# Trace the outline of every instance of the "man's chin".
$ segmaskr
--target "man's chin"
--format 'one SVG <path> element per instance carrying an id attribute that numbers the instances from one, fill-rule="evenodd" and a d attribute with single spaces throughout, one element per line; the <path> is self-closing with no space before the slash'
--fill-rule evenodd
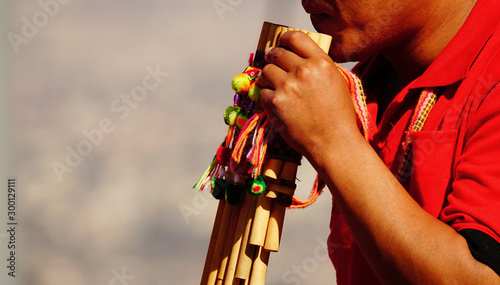
<path id="1" fill-rule="evenodd" d="M 326 33 L 324 32 L 326 29 L 325 30 L 327 15 L 324 15 L 312 14 L 310 16 L 311 22 L 316 31 L 320 33 Z"/>
<path id="2" fill-rule="evenodd" d="M 370 57 L 372 55 L 367 55 L 362 52 L 360 51 L 362 50 L 349 49 L 345 47 L 342 47 L 342 45 L 337 45 L 333 44 L 330 48 L 329 55 L 336 63 L 356 62 L 364 60 Z"/>

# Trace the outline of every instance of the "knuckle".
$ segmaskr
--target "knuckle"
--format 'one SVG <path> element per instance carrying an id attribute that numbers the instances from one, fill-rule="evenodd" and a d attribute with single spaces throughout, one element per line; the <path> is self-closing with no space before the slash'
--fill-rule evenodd
<path id="1" fill-rule="evenodd" d="M 282 83 L 283 84 L 282 89 L 283 87 L 284 92 L 288 94 L 293 92 L 293 93 L 297 90 L 297 86 L 294 80 L 287 80 Z"/>
<path id="2" fill-rule="evenodd" d="M 303 79 L 310 77 L 312 73 L 314 68 L 311 63 L 307 62 L 306 63 L 299 65 L 296 69 L 296 73 L 298 78 Z"/>
<path id="3" fill-rule="evenodd" d="M 291 44 L 295 44 L 304 40 L 304 37 L 307 36 L 304 32 L 298 31 L 291 31 L 289 34 L 288 40 Z"/>
<path id="4" fill-rule="evenodd" d="M 274 47 L 270 52 L 269 56 L 270 62 L 275 63 L 275 62 L 279 62 L 281 58 L 282 58 L 285 51 L 286 50 L 280 47 Z"/>
<path id="5" fill-rule="evenodd" d="M 322 57 L 317 59 L 317 64 L 318 68 L 326 70 L 328 70 L 332 69 L 333 65 L 333 61 L 328 57 Z"/>
<path id="6" fill-rule="evenodd" d="M 296 67 L 295 73 L 297 77 L 304 80 L 319 76 L 320 73 L 328 73 L 335 72 L 336 68 L 332 61 L 328 58 L 324 57 L 320 57 L 313 60 L 309 60 L 302 64 Z"/>

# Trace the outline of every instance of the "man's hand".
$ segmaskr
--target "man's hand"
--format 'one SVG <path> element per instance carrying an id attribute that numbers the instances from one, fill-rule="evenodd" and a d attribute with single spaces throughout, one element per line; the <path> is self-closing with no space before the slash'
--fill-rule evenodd
<path id="1" fill-rule="evenodd" d="M 280 132 L 285 140 L 295 149 L 312 161 L 321 156 L 321 152 L 334 148 L 339 144 L 344 144 L 355 136 L 361 135 L 357 127 L 353 104 L 347 85 L 332 59 L 311 39 L 302 32 L 295 31 L 286 33 L 280 38 L 279 47 L 270 48 L 266 53 L 266 60 L 270 63 L 263 68 L 258 83 L 264 88 L 260 93 L 260 100 L 266 112 L 275 126 Z"/>

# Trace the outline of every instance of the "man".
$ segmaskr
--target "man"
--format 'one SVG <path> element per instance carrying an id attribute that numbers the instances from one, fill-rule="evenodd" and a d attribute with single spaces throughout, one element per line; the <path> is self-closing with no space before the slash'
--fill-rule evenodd
<path id="1" fill-rule="evenodd" d="M 338 284 L 418 283 L 500 284 L 500 85 L 500 0 L 303 0 L 303 4 L 317 30 L 334 36 L 328 57 L 302 32 L 288 32 L 280 39 L 280 46 L 266 51 L 266 60 L 270 63 L 262 71 L 258 82 L 264 87 L 260 97 L 267 114 L 283 124 L 282 137 L 309 160 L 327 184 L 335 200 L 329 240 L 329 253 L 337 271 Z M 349 90 L 333 62 L 360 61 L 354 71 L 360 76 L 367 94 L 369 129 L 368 142 L 359 131 Z M 423 118 L 421 132 L 407 128 L 417 116 Z M 435 103 L 419 99 L 426 89 L 438 97 Z M 418 113 L 420 106 L 430 109 L 430 113 Z M 406 160 L 409 171 L 400 171 Z M 405 157 L 406 148 L 410 155 Z"/>

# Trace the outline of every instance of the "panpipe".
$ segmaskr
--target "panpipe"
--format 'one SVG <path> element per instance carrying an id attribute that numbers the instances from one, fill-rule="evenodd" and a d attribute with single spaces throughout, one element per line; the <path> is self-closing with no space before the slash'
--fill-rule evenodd
<path id="1" fill-rule="evenodd" d="M 255 55 L 249 61 L 249 66 L 241 76 L 233 78 L 232 87 L 236 92 L 233 106 L 229 107 L 224 115 L 224 119 L 230 127 L 227 137 L 221 145 L 210 167 L 195 188 L 203 188 L 210 185 L 212 194 L 219 202 L 200 284 L 265 284 L 267 269 L 270 253 L 279 250 L 286 208 L 292 206 L 297 170 L 302 156 L 288 146 L 269 122 L 258 102 L 258 88 L 257 76 L 258 70 L 265 66 L 264 54 L 266 49 L 277 45 L 279 39 L 285 32 L 298 30 L 293 28 L 264 22 Z M 299 30 L 307 34 L 327 53 L 330 46 L 331 36 Z"/>

